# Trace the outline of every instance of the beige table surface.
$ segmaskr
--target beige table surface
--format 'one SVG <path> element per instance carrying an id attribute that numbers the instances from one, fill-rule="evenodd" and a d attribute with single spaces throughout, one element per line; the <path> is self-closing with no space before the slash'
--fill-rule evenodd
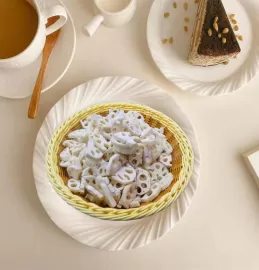
<path id="1" fill-rule="evenodd" d="M 170 84 L 160 73 L 153 62 L 149 53 L 146 40 L 146 20 L 152 0 L 139 0 L 139 7 L 136 15 L 131 23 L 120 29 L 110 29 L 103 26 L 92 39 L 82 36 L 81 28 L 91 18 L 90 0 L 64 0 L 73 17 L 77 31 L 77 45 L 75 57 L 68 72 L 58 84 L 42 96 L 39 115 L 36 121 L 27 120 L 28 99 L 14 101 L 0 98 L 0 167 L 1 177 L 0 200 L 0 270 L 82 269 L 141 270 L 173 269 L 186 270 L 259 270 L 259 191 L 240 157 L 241 152 L 259 145 L 259 88 L 259 77 L 238 92 L 229 96 L 205 98 L 185 93 Z M 200 185 L 190 208 L 184 217 L 173 230 L 161 239 L 137 250 L 118 252 L 108 252 L 87 247 L 75 241 L 59 229 L 49 218 L 39 201 L 35 189 L 32 173 L 32 154 L 36 135 L 49 109 L 67 92 L 73 87 L 90 79 L 106 75 L 127 75 L 137 77 L 154 83 L 170 92 L 184 109 L 195 127 L 200 145 L 202 160 Z"/>

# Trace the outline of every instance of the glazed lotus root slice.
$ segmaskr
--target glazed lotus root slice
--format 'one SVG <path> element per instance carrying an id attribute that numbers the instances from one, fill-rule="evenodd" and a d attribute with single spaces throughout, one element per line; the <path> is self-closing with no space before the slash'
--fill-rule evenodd
<path id="1" fill-rule="evenodd" d="M 80 188 L 85 190 L 85 188 L 87 184 L 87 183 L 85 179 L 85 177 L 81 177 L 80 186 Z"/>
<path id="2" fill-rule="evenodd" d="M 112 118 L 110 119 L 114 119 L 120 110 L 115 108 L 113 109 L 109 109 L 107 117 Z"/>
<path id="3" fill-rule="evenodd" d="M 87 129 L 78 129 L 80 130 L 75 130 L 69 133 L 68 136 L 69 139 L 73 139 L 81 143 L 81 142 L 85 142 L 87 143 L 89 135 L 89 133 Z"/>
<path id="4" fill-rule="evenodd" d="M 160 156 L 164 150 L 161 144 L 157 143 L 159 144 L 156 144 L 152 146 L 151 145 L 151 149 L 152 159 L 154 163 Z"/>
<path id="5" fill-rule="evenodd" d="M 73 156 L 75 156 L 79 157 L 82 151 L 85 149 L 86 145 L 85 143 L 78 143 L 78 144 L 72 147 L 70 147 L 70 151 Z"/>
<path id="6" fill-rule="evenodd" d="M 126 156 L 122 154 L 120 154 L 116 152 L 115 151 L 113 148 L 110 148 L 103 156 L 103 160 L 107 162 L 108 164 L 110 160 L 113 156 L 118 154 L 119 156 L 119 161 L 121 164 L 121 166 L 126 165 L 124 164 L 128 163 L 128 160 Z"/>
<path id="7" fill-rule="evenodd" d="M 98 176 L 94 179 L 96 180 L 96 183 L 99 187 L 101 183 L 104 183 L 108 185 L 109 184 L 109 180 L 108 177 Z"/>
<path id="8" fill-rule="evenodd" d="M 89 139 L 87 147 L 85 153 L 86 157 L 87 157 L 93 160 L 97 160 L 102 159 L 100 158 L 104 155 L 103 154 L 98 148 L 94 146 L 94 141 L 91 139 Z"/>
<path id="9" fill-rule="evenodd" d="M 104 182 L 100 182 L 100 187 L 102 191 L 103 196 L 104 194 L 104 198 L 105 202 L 109 205 L 107 206 L 114 208 L 116 205 L 117 204 L 110 191 L 107 184 Z"/>
<path id="10" fill-rule="evenodd" d="M 70 161 L 61 161 L 59 164 L 61 167 L 66 168 L 71 164 Z"/>
<path id="11" fill-rule="evenodd" d="M 135 208 L 140 207 L 141 198 L 138 196 L 131 202 L 130 201 L 129 208 Z"/>
<path id="12" fill-rule="evenodd" d="M 78 145 L 79 144 L 81 144 L 79 142 L 72 140 L 66 140 L 61 144 L 65 147 L 67 147 L 71 148 Z"/>
<path id="13" fill-rule="evenodd" d="M 114 134 L 113 134 L 112 138 L 112 142 L 117 142 L 121 144 L 125 148 L 130 148 L 136 146 L 137 142 L 139 142 L 139 138 L 131 135 L 129 132 L 118 132 Z"/>
<path id="14" fill-rule="evenodd" d="M 95 166 L 95 165 L 98 161 L 90 159 L 85 156 L 83 158 L 81 158 L 81 160 L 82 168 L 84 169 L 86 168 Z M 84 156 L 85 154 L 85 150 L 82 152 L 84 152 Z M 79 157 L 80 159 L 80 156 Z"/>
<path id="15" fill-rule="evenodd" d="M 94 173 L 92 168 L 91 167 L 87 167 L 83 169 L 81 176 L 82 178 L 86 176 L 93 176 Z"/>
<path id="16" fill-rule="evenodd" d="M 152 155 L 152 151 L 150 146 L 145 145 L 144 148 L 143 163 L 145 168 L 147 168 L 152 164 L 153 160 Z"/>
<path id="17" fill-rule="evenodd" d="M 164 176 L 163 177 L 159 182 L 159 183 L 161 187 L 161 191 L 165 190 L 168 186 L 169 187 L 172 182 L 174 178 L 174 177 L 172 173 L 169 173 Z"/>
<path id="18" fill-rule="evenodd" d="M 160 134 L 164 134 L 164 127 L 159 127 L 161 128 L 154 128 L 154 131 L 160 133 Z"/>
<path id="19" fill-rule="evenodd" d="M 172 156 L 169 154 L 168 156 L 166 153 L 162 153 L 159 158 L 159 161 L 164 165 L 167 167 L 171 167 L 172 165 Z"/>
<path id="20" fill-rule="evenodd" d="M 93 165 L 92 168 L 94 172 L 94 175 L 99 176 L 106 176 L 108 175 L 107 170 L 108 163 L 103 160 L 102 161 Z"/>
<path id="21" fill-rule="evenodd" d="M 125 112 L 122 110 L 120 110 L 115 116 L 115 117 L 110 119 L 111 123 L 112 123 L 111 125 L 112 127 L 111 126 L 112 133 L 114 133 L 126 131 L 127 127 L 125 124 Z"/>
<path id="22" fill-rule="evenodd" d="M 148 125 L 148 124 L 144 122 L 145 123 L 141 125 L 141 130 L 142 130 L 140 138 L 141 138 L 141 139 L 145 137 L 153 134 L 153 128 Z"/>
<path id="23" fill-rule="evenodd" d="M 89 129 L 90 126 L 92 122 L 92 119 L 89 117 L 85 118 L 87 119 L 81 120 L 80 119 L 81 126 L 85 129 Z"/>
<path id="24" fill-rule="evenodd" d="M 85 187 L 86 191 L 91 195 L 95 197 L 98 201 L 100 201 L 104 199 L 104 195 L 102 193 L 92 186 L 88 184 L 86 184 Z"/>
<path id="25" fill-rule="evenodd" d="M 99 200 L 95 197 L 89 194 L 86 194 L 85 199 L 86 199 L 91 202 L 96 204 L 99 205 L 102 203 L 102 200 Z"/>
<path id="26" fill-rule="evenodd" d="M 149 169 L 150 171 L 155 172 L 157 171 L 162 172 L 163 171 L 165 166 L 161 163 L 160 162 L 156 162 L 152 164 Z"/>
<path id="27" fill-rule="evenodd" d="M 150 189 L 151 183 L 151 177 L 149 173 L 149 172 L 141 168 L 137 168 L 136 170 L 137 174 L 136 178 L 137 190 L 137 194 L 141 196 L 142 195 L 146 194 Z"/>
<path id="28" fill-rule="evenodd" d="M 163 140 L 165 139 L 164 131 L 164 127 L 160 127 L 162 128 L 153 128 L 153 133 L 156 135 L 157 139 L 159 138 Z"/>
<path id="29" fill-rule="evenodd" d="M 121 147 L 120 145 L 116 143 L 117 144 L 113 144 L 114 148 L 115 149 L 117 153 L 125 155 L 131 155 L 136 149 L 136 147 L 128 148 L 124 148 L 123 145 Z"/>
<path id="30" fill-rule="evenodd" d="M 112 185 L 114 189 L 120 192 L 122 191 L 125 185 L 122 184 L 113 180 L 111 180 L 110 184 Z"/>
<path id="31" fill-rule="evenodd" d="M 67 172 L 69 176 L 69 177 L 74 179 L 79 180 L 82 172 L 82 168 L 81 165 L 77 164 L 75 165 L 69 165 L 67 168 Z"/>
<path id="32" fill-rule="evenodd" d="M 132 135 L 141 136 L 144 129 L 148 128 L 150 126 L 146 123 L 145 123 L 143 115 L 137 112 L 133 111 L 128 111 L 126 115 L 127 120 L 126 120 L 128 124 L 128 129 L 129 131 Z"/>
<path id="33" fill-rule="evenodd" d="M 123 154 L 129 154 L 127 155 L 134 153 L 134 152 L 137 148 L 137 143 L 139 140 L 139 138 L 138 137 L 134 137 L 128 132 L 120 132 L 113 134 L 111 141 L 116 152 Z"/>
<path id="34" fill-rule="evenodd" d="M 76 141 L 72 140 L 67 140 L 62 143 L 62 144 L 64 147 L 69 148 L 69 150 L 72 156 L 77 156 L 77 158 L 80 154 L 82 150 L 86 145 L 84 143 L 80 143 Z"/>
<path id="35" fill-rule="evenodd" d="M 156 144 L 156 136 L 154 135 L 147 135 L 149 136 L 142 137 L 141 142 L 143 145 L 147 145 L 152 146 Z"/>
<path id="36" fill-rule="evenodd" d="M 125 118 L 126 116 L 124 110 L 119 110 L 116 114 L 114 118 L 112 119 L 114 119 L 114 123 L 117 123 L 115 122 L 119 123 L 117 121 L 122 122 Z"/>
<path id="37" fill-rule="evenodd" d="M 139 147 L 133 154 L 129 156 L 129 164 L 135 168 L 136 168 L 142 165 L 143 161 L 143 154 L 144 150 L 143 147 Z"/>
<path id="38" fill-rule="evenodd" d="M 112 180 L 121 184 L 126 185 L 131 183 L 135 180 L 136 176 L 136 172 L 134 168 L 130 165 L 128 163 L 127 165 L 122 167 L 115 175 L 116 176 L 112 176 Z"/>
<path id="39" fill-rule="evenodd" d="M 152 177 L 151 176 L 152 181 L 158 181 L 162 180 L 163 177 L 167 174 L 168 174 L 168 170 L 166 166 L 159 162 L 156 162 L 151 165 L 149 169 Z"/>
<path id="40" fill-rule="evenodd" d="M 97 133 L 98 132 L 94 132 L 91 136 L 90 134 L 90 138 L 94 141 L 94 145 L 98 148 L 103 152 L 106 152 L 110 146 L 111 145 L 102 135 Z"/>
<path id="41" fill-rule="evenodd" d="M 110 125 L 111 128 L 112 126 L 113 125 L 117 115 L 119 111 L 118 109 L 109 109 L 109 111 L 106 117 L 109 121 Z"/>
<path id="42" fill-rule="evenodd" d="M 137 194 L 137 190 L 136 183 L 131 183 L 133 184 L 126 185 L 123 190 L 120 200 L 117 206 L 119 208 L 123 207 L 127 209 L 130 207 L 130 203 L 136 198 Z"/>
<path id="43" fill-rule="evenodd" d="M 102 118 L 102 116 L 100 115 L 94 114 L 88 117 L 84 120 L 80 121 L 83 128 L 87 130 L 88 130 L 89 133 L 93 132 L 99 125 L 99 123 L 98 123 Z"/>
<path id="44" fill-rule="evenodd" d="M 158 183 L 154 183 L 151 185 L 151 189 L 141 198 L 141 202 L 150 202 L 154 200 L 159 195 L 161 191 L 161 188 L 160 183 L 156 182 Z"/>
<path id="45" fill-rule="evenodd" d="M 74 179 L 70 179 L 69 181 L 68 179 L 67 186 L 70 189 L 72 193 L 77 194 L 84 195 L 85 191 L 84 186 L 82 189 L 81 185 L 81 182 L 78 180 Z"/>
<path id="46" fill-rule="evenodd" d="M 160 181 L 168 174 L 168 170 L 167 167 L 163 167 L 163 171 L 155 171 L 151 173 L 151 181 L 154 182 L 154 181 L 156 182 Z"/>
<path id="47" fill-rule="evenodd" d="M 142 131 L 140 125 L 137 121 L 131 120 L 126 120 L 125 122 L 127 126 L 127 130 L 129 131 L 132 136 L 141 136 Z"/>
<path id="48" fill-rule="evenodd" d="M 116 122 L 112 124 L 111 131 L 111 133 L 115 134 L 113 133 L 123 132 L 127 131 L 127 127 L 124 125 L 123 121 L 117 120 Z"/>
<path id="49" fill-rule="evenodd" d="M 163 148 L 166 154 L 169 155 L 172 153 L 173 149 L 171 145 L 168 141 L 164 140 L 163 144 Z"/>
<path id="50" fill-rule="evenodd" d="M 70 151 L 68 147 L 64 149 L 60 154 L 60 160 L 61 158 L 60 165 L 62 167 L 69 167 L 67 166 L 71 165 L 71 161 L 73 158 L 73 156 L 72 156 Z"/>
<path id="51" fill-rule="evenodd" d="M 120 155 L 119 161 L 120 161 L 122 165 L 124 165 L 128 163 L 128 159 L 127 159 L 126 155 L 122 154 L 118 154 Z"/>
<path id="52" fill-rule="evenodd" d="M 111 128 L 109 127 L 102 127 L 104 128 L 100 128 L 100 134 L 108 141 L 110 141 L 112 139 L 112 135 Z"/>
<path id="53" fill-rule="evenodd" d="M 98 185 L 96 181 L 96 180 L 95 176 L 90 175 L 88 176 L 83 176 L 81 180 L 81 187 L 84 187 L 84 189 L 86 184 L 87 184 L 92 186 L 98 189 L 99 186 Z"/>
<path id="54" fill-rule="evenodd" d="M 108 176 L 109 175 L 111 176 L 113 175 L 118 171 L 121 169 L 122 165 L 120 161 L 120 155 L 118 154 L 114 154 L 110 159 L 107 165 L 106 171 Z"/>
<path id="55" fill-rule="evenodd" d="M 61 167 L 65 167 L 66 168 L 71 165 L 76 165 L 81 166 L 80 160 L 79 158 L 75 156 L 71 156 L 70 160 L 66 161 L 61 161 L 60 164 Z"/>
<path id="56" fill-rule="evenodd" d="M 98 177 L 92 176 L 86 176 L 82 178 L 81 183 L 81 184 L 84 183 L 86 189 L 88 184 L 89 185 L 92 186 L 92 187 L 103 195 L 104 195 L 102 186 L 101 186 L 103 182 L 106 185 L 110 184 L 109 183 L 109 179 L 107 177 L 103 177 L 99 176 Z M 104 198 L 96 197 L 96 201 L 101 202 Z M 105 200 L 107 204 L 107 200 Z M 93 193 L 90 194 L 93 195 Z"/>
<path id="57" fill-rule="evenodd" d="M 60 153 L 60 157 L 61 161 L 69 161 L 70 160 L 72 156 L 70 151 L 68 147 L 66 148 Z"/>
<path id="58" fill-rule="evenodd" d="M 104 161 L 109 162 L 110 158 L 115 154 L 116 154 L 116 152 L 113 147 L 110 147 L 104 154 L 102 158 Z"/>
<path id="59" fill-rule="evenodd" d="M 116 202 L 117 203 L 118 203 L 121 197 L 121 191 L 119 190 L 110 183 L 109 182 L 108 187 L 112 195 Z"/>
<path id="60" fill-rule="evenodd" d="M 110 128 L 112 123 L 111 122 L 109 118 L 107 117 L 102 117 L 102 118 L 98 120 L 98 127 L 101 128 Z"/>
<path id="61" fill-rule="evenodd" d="M 144 122 L 144 118 L 143 115 L 138 112 L 134 111 L 128 111 L 126 114 L 126 118 L 130 120 L 136 120 Z"/>

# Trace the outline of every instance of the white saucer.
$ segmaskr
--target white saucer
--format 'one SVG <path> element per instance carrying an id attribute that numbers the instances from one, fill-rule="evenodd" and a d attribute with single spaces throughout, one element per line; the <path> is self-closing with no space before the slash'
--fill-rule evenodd
<path id="1" fill-rule="evenodd" d="M 127 250 L 143 246 L 161 237 L 171 230 L 186 212 L 192 200 L 198 186 L 200 166 L 200 157 L 198 145 L 193 127 L 187 117 L 171 96 L 166 92 L 156 86 L 141 80 L 129 77 L 104 77 L 92 80 L 77 87 L 70 91 L 60 100 L 53 107 L 48 114 L 37 136 L 33 159 L 33 171 L 37 192 L 40 200 L 47 213 L 53 221 L 59 228 L 78 241 L 84 244 L 97 248 L 109 250 L 113 251 L 118 250 Z M 149 217 L 130 221 L 111 221 L 98 219 L 85 214 L 75 209 L 66 203 L 53 189 L 49 181 L 46 171 L 46 154 L 49 142 L 54 131 L 71 115 L 91 105 L 105 102 L 133 102 L 146 105 L 164 113 L 176 121 L 186 134 L 191 142 L 195 158 L 194 163 L 193 173 L 186 188 L 176 201 L 160 212 Z"/>
<path id="2" fill-rule="evenodd" d="M 68 69 L 70 65 L 74 55 L 76 42 L 76 36 L 73 21 L 71 16 L 67 9 L 68 17 L 68 21 L 62 29 L 58 40 L 56 46 L 55 46 L 49 59 L 43 83 L 43 87 L 42 92 L 46 91 L 56 84 L 64 75 Z M 35 62 L 30 65 L 20 69 L 0 69 L 0 96 L 7 98 L 16 99 L 23 98 L 31 96 L 41 63 L 41 56 Z M 48 0 L 45 5 L 60 4 L 64 5 L 60 0 Z"/>
<path id="3" fill-rule="evenodd" d="M 258 15 L 259 9 L 259 0 L 223 0 L 226 10 L 228 14 L 235 13 L 239 28 L 239 31 L 234 33 L 243 35 L 243 41 L 239 41 L 241 52 L 236 59 L 232 59 L 228 65 L 219 65 L 211 67 L 199 67 L 190 65 L 187 61 L 191 38 L 197 9 L 197 5 L 194 0 L 187 0 L 188 6 L 187 10 L 183 9 L 184 2 L 178 1 L 176 10 L 173 6 L 171 0 L 155 0 L 150 10 L 147 26 L 147 36 L 148 44 L 153 60 L 166 78 L 183 90 L 197 94 L 207 96 L 228 94 L 239 89 L 244 86 L 255 77 L 259 70 L 259 33 L 258 35 L 259 19 Z M 162 39 L 171 37 L 172 35 L 174 39 L 174 44 L 162 44 Z M 184 30 L 184 18 L 189 17 L 190 21 L 188 24 L 189 30 L 187 34 Z M 164 12 L 169 12 L 170 16 L 165 19 Z"/>

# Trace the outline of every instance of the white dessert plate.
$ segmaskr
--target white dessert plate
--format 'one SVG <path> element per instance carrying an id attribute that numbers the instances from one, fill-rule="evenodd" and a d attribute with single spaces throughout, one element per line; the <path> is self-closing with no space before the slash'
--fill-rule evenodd
<path id="1" fill-rule="evenodd" d="M 234 33 L 243 36 L 243 41 L 239 41 L 241 52 L 236 59 L 232 59 L 228 65 L 220 65 L 209 67 L 199 67 L 190 65 L 187 61 L 190 43 L 197 10 L 197 5 L 194 0 L 179 1 L 165 0 L 155 0 L 150 11 L 147 26 L 147 38 L 150 51 L 154 61 L 160 70 L 167 79 L 183 90 L 206 96 L 228 94 L 241 88 L 254 78 L 258 72 L 259 68 L 259 35 L 258 31 L 259 23 L 259 0 L 222 0 L 228 14 L 234 14 L 239 26 L 239 31 Z M 171 37 L 175 40 L 173 44 L 162 44 L 162 40 Z M 169 12 L 170 16 L 164 19 L 164 12 Z M 188 9 L 184 10 L 184 2 L 188 2 Z M 183 19 L 188 16 L 191 22 L 187 23 Z M 188 34 L 184 30 L 184 25 L 188 25 Z M 177 2 L 177 8 L 173 8 L 173 2 Z"/>
<path id="2" fill-rule="evenodd" d="M 57 226 L 69 235 L 78 241 L 89 246 L 112 251 L 132 249 L 143 246 L 161 237 L 171 230 L 184 214 L 187 210 L 193 198 L 195 192 L 198 186 L 199 178 L 200 158 L 198 146 L 194 130 L 187 117 L 169 94 L 156 86 L 144 81 L 129 77 L 104 77 L 102 78 L 94 79 L 75 88 L 66 94 L 49 112 L 37 136 L 33 159 L 33 170 L 37 192 L 40 200 L 43 206 L 50 217 Z M 174 203 L 162 211 L 149 217 L 131 221 L 111 221 L 98 219 L 82 213 L 67 204 L 53 189 L 49 181 L 46 170 L 46 154 L 49 141 L 54 131 L 70 116 L 75 113 L 92 105 L 107 102 L 133 102 L 146 105 L 164 113 L 176 121 L 185 132 L 191 142 L 195 157 L 193 174 L 185 190 Z"/>
<path id="3" fill-rule="evenodd" d="M 42 93 L 48 90 L 58 82 L 64 75 L 68 69 L 72 61 L 74 55 L 76 42 L 76 37 L 75 30 L 72 18 L 70 14 L 67 9 L 68 17 L 68 21 L 62 29 L 56 45 L 53 50 L 49 59 L 48 64 L 44 78 Z M 13 99 L 25 98 L 31 95 L 37 78 L 41 63 L 41 55 L 36 61 L 29 65 L 23 68 L 17 69 L 0 69 L 0 96 L 3 97 Z M 45 4 L 45 6 L 49 5 L 58 4 L 64 4 L 58 0 L 49 0 Z M 44 1 L 39 0 L 40 7 L 44 6 Z"/>

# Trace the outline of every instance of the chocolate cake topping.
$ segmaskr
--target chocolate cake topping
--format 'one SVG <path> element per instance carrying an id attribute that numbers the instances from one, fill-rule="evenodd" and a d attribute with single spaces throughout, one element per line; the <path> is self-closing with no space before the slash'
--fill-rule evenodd
<path id="1" fill-rule="evenodd" d="M 230 23 L 224 7 L 221 0 L 208 0 L 206 10 L 205 20 L 203 25 L 200 44 L 198 48 L 198 54 L 215 56 L 222 55 L 227 55 L 230 53 L 241 52 L 240 48 Z M 217 23 L 219 31 L 218 29 L 217 33 L 213 28 L 214 18 L 218 17 Z M 218 32 L 222 35 L 222 38 L 226 38 L 228 42 L 224 43 L 219 37 L 218 38 Z M 213 29 L 211 37 L 207 35 L 208 29 Z M 228 33 L 222 33 L 223 31 L 225 29 L 229 29 Z"/>
<path id="2" fill-rule="evenodd" d="M 202 66 L 210 66 L 225 63 L 229 61 L 229 58 L 235 58 L 241 50 L 238 43 L 221 0 L 200 0 L 199 3 L 197 14 L 191 41 L 189 57 L 188 58 L 188 62 L 193 65 Z"/>

